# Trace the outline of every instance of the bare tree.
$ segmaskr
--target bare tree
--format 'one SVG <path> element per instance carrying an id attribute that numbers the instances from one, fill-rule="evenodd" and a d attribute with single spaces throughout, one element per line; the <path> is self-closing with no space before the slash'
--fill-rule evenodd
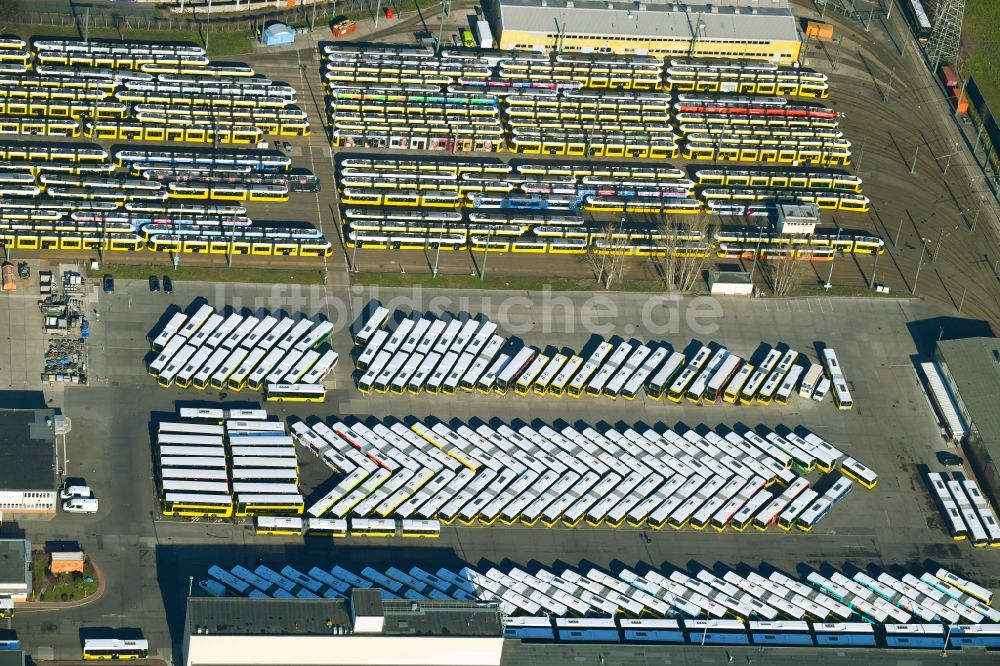
<path id="1" fill-rule="evenodd" d="M 602 224 L 599 233 L 595 234 L 584 258 L 593 271 L 596 281 L 606 289 L 610 289 L 613 282 L 619 278 L 623 272 L 625 255 L 623 246 L 625 242 L 615 236 L 622 223 L 614 220 Z"/>
<path id="2" fill-rule="evenodd" d="M 788 294 L 792 288 L 801 282 L 803 262 L 795 257 L 791 249 L 787 255 L 770 259 L 763 263 L 763 269 L 775 296 L 783 296 Z"/>
<path id="3" fill-rule="evenodd" d="M 657 269 L 668 291 L 691 291 L 700 277 L 707 258 L 705 249 L 707 245 L 707 217 L 699 214 L 686 224 L 676 222 L 672 215 L 664 214 L 656 218 L 656 228 L 659 238 L 657 243 L 660 256 L 652 257 Z"/>

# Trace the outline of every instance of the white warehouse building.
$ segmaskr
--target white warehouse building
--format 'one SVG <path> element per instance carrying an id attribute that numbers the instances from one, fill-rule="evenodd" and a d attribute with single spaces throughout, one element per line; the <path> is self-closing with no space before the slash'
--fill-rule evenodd
<path id="1" fill-rule="evenodd" d="M 496 605 L 482 602 L 383 600 L 379 591 L 354 589 L 349 600 L 325 599 L 274 599 L 194 597 L 188 599 L 182 662 L 187 666 L 324 665 L 449 666 L 499 666 L 503 642 L 501 618 Z"/>

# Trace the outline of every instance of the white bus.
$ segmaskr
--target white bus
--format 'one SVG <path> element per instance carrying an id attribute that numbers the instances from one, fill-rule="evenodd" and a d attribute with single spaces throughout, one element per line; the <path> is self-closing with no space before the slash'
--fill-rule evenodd
<path id="1" fill-rule="evenodd" d="M 466 351 L 478 355 L 494 335 L 497 329 L 497 325 L 490 321 L 486 321 L 476 332 L 466 348 Z"/>
<path id="2" fill-rule="evenodd" d="M 460 379 L 459 386 L 464 391 L 470 392 L 474 390 L 480 378 L 482 377 L 496 352 L 503 343 L 502 337 L 497 336 L 498 345 L 491 351 L 487 349 L 480 353 Z"/>
<path id="3" fill-rule="evenodd" d="M 181 329 L 187 320 L 187 316 L 181 312 L 177 312 L 171 318 L 164 326 L 164 327 L 151 343 L 151 350 L 159 352 Z"/>
<path id="4" fill-rule="evenodd" d="M 302 379 L 304 376 L 320 358 L 320 353 L 313 349 L 309 348 L 302 355 L 288 372 L 281 380 L 283 383 L 295 383 Z M 296 353 L 301 351 L 297 345 L 291 353 Z"/>
<path id="5" fill-rule="evenodd" d="M 606 385 L 632 352 L 632 346 L 630 342 L 624 341 L 616 347 L 610 355 L 600 366 L 588 381 L 585 389 L 587 394 L 593 396 L 598 396 L 602 394 Z"/>
<path id="6" fill-rule="evenodd" d="M 681 371 L 685 360 L 684 354 L 674 350 L 664 364 L 652 377 L 645 385 L 645 392 L 648 397 L 654 400 L 659 400 L 667 388 L 672 385 Z"/>
<path id="7" fill-rule="evenodd" d="M 439 392 L 450 370 L 459 361 L 459 355 L 454 352 L 448 352 L 431 374 L 425 383 L 424 388 L 427 392 L 435 394 Z"/>
<path id="8" fill-rule="evenodd" d="M 227 387 L 228 380 L 233 373 L 238 369 L 249 352 L 242 348 L 237 348 L 237 350 L 233 351 L 212 376 L 210 381 L 210 385 L 213 389 L 222 390 Z"/>
<path id="9" fill-rule="evenodd" d="M 449 352 L 452 345 L 463 325 L 461 321 L 457 319 L 451 319 L 448 323 L 438 339 L 434 344 L 433 351 L 443 354 Z"/>
<path id="10" fill-rule="evenodd" d="M 606 341 L 602 341 L 587 360 L 569 382 L 565 390 L 571 397 L 578 398 L 583 394 L 587 383 L 614 348 L 612 344 Z"/>
<path id="11" fill-rule="evenodd" d="M 830 378 L 832 385 L 833 399 L 838 409 L 846 411 L 851 409 L 853 405 L 853 401 L 845 378 L 842 372 L 842 368 L 836 355 L 833 349 L 827 347 L 822 350 L 822 361 L 828 377 Z"/>
<path id="12" fill-rule="evenodd" d="M 167 388 L 172 384 L 174 379 L 187 362 L 196 353 L 196 348 L 191 345 L 185 345 L 172 357 L 167 365 L 157 376 L 157 383 L 162 387 Z"/>
<path id="13" fill-rule="evenodd" d="M 423 357 L 417 369 L 408 381 L 407 390 L 411 393 L 418 394 L 422 391 L 427 380 L 442 358 L 439 353 L 431 352 Z"/>
<path id="14" fill-rule="evenodd" d="M 331 322 L 325 320 L 316 324 L 304 334 L 302 338 L 295 344 L 295 348 L 301 350 L 314 349 L 327 341 L 333 331 L 334 327 Z"/>
<path id="15" fill-rule="evenodd" d="M 379 329 L 370 339 L 368 344 L 360 348 L 355 359 L 355 365 L 356 369 L 362 372 L 366 371 L 372 362 L 381 351 L 384 344 L 389 339 L 389 332 L 383 329 Z"/>
<path id="16" fill-rule="evenodd" d="M 504 352 L 498 355 L 489 368 L 480 378 L 476 384 L 476 390 L 483 394 L 487 394 L 493 390 L 496 380 L 499 375 L 510 361 L 512 357 Z"/>
<path id="17" fill-rule="evenodd" d="M 197 350 L 175 377 L 175 383 L 178 387 L 187 388 L 190 384 L 193 376 L 209 358 L 213 351 L 210 347 L 204 346 Z"/>
<path id="18" fill-rule="evenodd" d="M 623 364 L 616 370 L 604 387 L 603 391 L 604 395 L 614 398 L 623 392 L 624 387 L 629 383 L 634 375 L 643 367 L 646 360 L 653 353 L 653 349 L 646 345 L 639 345 Z"/>
<path id="19" fill-rule="evenodd" d="M 249 336 L 252 332 L 259 324 L 260 320 L 253 316 L 250 316 L 243 319 L 239 324 L 221 344 L 228 349 L 234 349 Z M 254 348 L 252 343 L 243 346 L 249 349 Z"/>
<path id="20" fill-rule="evenodd" d="M 229 376 L 227 381 L 227 385 L 230 390 L 239 391 L 246 387 L 248 376 L 262 359 L 266 352 L 262 349 L 256 348 L 248 352 L 238 366 Z"/>
<path id="21" fill-rule="evenodd" d="M 268 384 L 282 382 L 284 377 L 290 372 L 306 353 L 296 350 L 288 350 L 279 346 L 275 351 L 281 351 L 283 356 L 266 377 L 264 383 Z"/>
<path id="22" fill-rule="evenodd" d="M 642 389 L 646 381 L 660 366 L 663 361 L 668 358 L 669 350 L 665 347 L 657 347 L 651 350 L 649 346 L 645 346 L 642 348 L 649 350 L 641 364 L 627 379 L 621 387 L 620 394 L 627 400 L 633 400 Z"/>
<path id="23" fill-rule="evenodd" d="M 389 318 L 390 312 L 387 308 L 380 305 L 374 309 L 365 322 L 357 331 L 354 335 L 354 344 L 358 346 L 366 345 L 373 334 L 384 326 Z"/>
<path id="24" fill-rule="evenodd" d="M 216 370 L 232 353 L 225 349 L 220 347 L 213 351 L 208 359 L 201 365 L 199 370 L 195 373 L 190 382 L 190 385 L 199 390 L 203 390 L 209 387 L 209 383 L 212 376 Z"/>
<path id="25" fill-rule="evenodd" d="M 397 394 L 401 394 L 407 389 L 410 380 L 420 367 L 423 361 L 423 355 L 419 354 L 412 354 L 406 360 L 398 374 L 392 380 L 389 387 L 391 392 Z"/>
<path id="26" fill-rule="evenodd" d="M 526 395 L 531 389 L 532 385 L 550 361 L 551 357 L 543 353 L 538 353 L 524 371 L 520 375 L 515 383 L 514 388 L 516 394 L 521 395 Z"/>
<path id="27" fill-rule="evenodd" d="M 313 384 L 322 383 L 332 370 L 336 367 L 339 356 L 333 349 L 326 349 L 314 364 L 300 379 L 301 383 Z"/>
<path id="28" fill-rule="evenodd" d="M 148 371 L 151 376 L 156 377 L 162 372 L 176 353 L 185 346 L 186 340 L 182 337 L 178 335 L 171 338 L 166 343 L 164 347 L 160 350 L 158 354 L 149 364 Z"/>
<path id="29" fill-rule="evenodd" d="M 781 405 L 787 405 L 798 381 L 803 371 L 802 365 L 794 365 L 785 376 L 775 394 L 775 402 Z"/>
<path id="30" fill-rule="evenodd" d="M 189 338 L 189 342 L 197 346 L 205 345 L 210 337 L 217 327 L 223 323 L 224 319 L 221 315 L 213 313 L 206 320 L 200 328 Z"/>
<path id="31" fill-rule="evenodd" d="M 749 363 L 743 363 L 731 380 L 726 386 L 723 395 L 724 402 L 731 404 L 735 404 L 739 402 L 741 393 L 755 370 L 755 366 Z"/>
<path id="32" fill-rule="evenodd" d="M 696 377 L 685 392 L 685 397 L 690 401 L 696 403 L 701 401 L 710 379 L 724 362 L 729 353 L 726 348 L 720 347 L 700 369 Z"/>
<path id="33" fill-rule="evenodd" d="M 278 319 L 270 315 L 268 315 L 258 321 L 242 341 L 243 346 L 249 349 L 256 348 L 261 341 L 266 337 L 278 322 Z"/>
<path id="34" fill-rule="evenodd" d="M 474 355 L 467 352 L 462 354 L 455 365 L 451 368 L 441 386 L 441 391 L 448 395 L 454 395 L 463 376 L 469 369 L 475 359 Z"/>
<path id="35" fill-rule="evenodd" d="M 243 323 L 243 316 L 236 313 L 232 313 L 222 321 L 208 337 L 205 343 L 210 347 L 214 348 L 221 345 L 239 325 Z"/>
<path id="36" fill-rule="evenodd" d="M 214 314 L 214 310 L 211 306 L 204 304 L 192 315 L 178 332 L 178 334 L 185 339 L 188 339 L 197 332 L 209 317 L 210 315 Z"/>
<path id="37" fill-rule="evenodd" d="M 212 467 L 174 467 L 164 464 L 164 459 L 160 459 L 160 477 L 164 480 L 212 481 L 219 482 L 225 482 L 229 480 L 229 476 L 226 468 Z"/>
<path id="38" fill-rule="evenodd" d="M 549 394 L 561 397 L 564 393 L 567 385 L 570 380 L 577 372 L 584 363 L 584 359 L 576 355 L 571 355 L 562 367 L 554 377 L 549 385 L 548 390 Z"/>

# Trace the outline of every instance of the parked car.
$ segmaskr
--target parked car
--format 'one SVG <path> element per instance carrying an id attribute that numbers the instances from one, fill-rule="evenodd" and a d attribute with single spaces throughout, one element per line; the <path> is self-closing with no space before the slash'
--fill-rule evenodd
<path id="1" fill-rule="evenodd" d="M 149 277 L 149 288 L 150 292 L 160 292 L 160 283 L 158 277 L 154 275 Z"/>
<path id="2" fill-rule="evenodd" d="M 60 498 L 63 500 L 67 500 L 75 498 L 91 498 L 93 493 L 90 488 L 84 485 L 69 485 L 62 488 L 60 492 Z"/>
<path id="3" fill-rule="evenodd" d="M 937 458 L 940 464 L 949 467 L 961 467 L 964 461 L 960 456 L 946 451 L 937 452 Z"/>
<path id="4" fill-rule="evenodd" d="M 63 511 L 70 513 L 97 513 L 99 506 L 97 498 L 74 498 L 68 500 L 63 503 Z"/>
<path id="5" fill-rule="evenodd" d="M 113 277 L 109 274 L 105 274 L 102 281 L 104 293 L 109 294 L 114 294 L 114 281 Z"/>
<path id="6" fill-rule="evenodd" d="M 173 292 L 172 279 L 168 276 L 164 275 L 162 279 L 163 291 L 167 294 L 172 294 Z"/>

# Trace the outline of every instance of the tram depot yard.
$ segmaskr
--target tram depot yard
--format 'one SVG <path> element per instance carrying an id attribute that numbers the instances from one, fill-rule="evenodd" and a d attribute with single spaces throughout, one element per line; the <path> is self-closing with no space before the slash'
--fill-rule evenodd
<path id="1" fill-rule="evenodd" d="M 917 301 L 760 299 L 726 302 L 711 333 L 688 321 L 665 333 L 645 316 L 645 296 L 613 293 L 610 327 L 593 336 L 579 325 L 591 294 L 566 293 L 558 317 L 536 300 L 506 310 L 500 293 L 468 292 L 460 306 L 375 310 L 403 291 L 351 289 L 335 278 L 291 309 L 281 299 L 303 295 L 283 285 L 175 283 L 175 294 L 149 294 L 142 283 L 120 282 L 114 294 L 99 294 L 92 323 L 89 386 L 65 389 L 62 408 L 74 419 L 64 472 L 84 477 L 102 507 L 95 516 L 62 516 L 36 529 L 42 538 L 79 538 L 107 571 L 109 604 L 46 633 L 39 614 L 19 613 L 13 624 L 26 649 L 78 657 L 77 627 L 121 627 L 123 612 L 143 633 L 143 650 L 162 655 L 179 647 L 164 616 L 178 611 L 173 594 L 338 600 L 363 587 L 412 601 L 491 600 L 506 614 L 505 637 L 545 642 L 924 647 L 997 646 L 996 613 L 987 605 L 998 582 L 996 519 L 969 469 L 945 473 L 933 455 L 944 447 L 912 366 L 920 344 L 906 327 L 940 311 Z M 1 141 L 6 202 L 0 202 L 0 233 L 12 250 L 162 251 L 197 263 L 199 254 L 271 256 L 270 263 L 327 261 L 332 274 L 353 249 L 369 257 L 402 249 L 495 251 L 542 266 L 538 253 L 662 255 L 826 261 L 848 253 L 867 266 L 890 245 L 868 221 L 871 190 L 846 169 L 856 157 L 857 137 L 844 137 L 827 97 L 839 93 L 821 72 L 743 68 L 744 88 L 730 95 L 714 89 L 721 72 L 695 63 L 650 63 L 641 58 L 575 57 L 479 62 L 455 54 L 435 59 L 408 47 L 373 47 L 364 58 L 342 46 L 321 53 L 322 68 L 305 74 L 332 96 L 307 114 L 300 78 L 241 65 L 211 63 L 195 49 L 137 47 L 120 54 L 55 42 L 2 46 L 3 111 L 23 115 L 14 131 L 67 136 L 34 153 L 20 141 Z M 324 120 L 334 134 L 334 178 L 298 169 L 304 161 L 251 145 L 283 136 L 322 145 Z M 779 204 L 810 205 L 839 221 L 796 243 L 770 227 Z M 743 225 L 693 225 L 689 215 L 702 211 L 743 216 Z M 341 204 L 325 226 L 305 204 L 317 193 Z M 798 387 L 825 381 L 808 369 L 825 367 L 831 394 L 823 405 Z M 81 66 L 121 67 L 119 76 L 82 86 Z M 347 303 L 347 316 L 325 324 L 323 298 Z M 756 393 L 728 398 L 724 379 L 757 385 Z M 427 297 L 457 298 L 445 290 L 426 289 Z M 480 115 L 445 110 L 492 106 Z M 698 305 L 682 297 L 677 311 Z"/>

